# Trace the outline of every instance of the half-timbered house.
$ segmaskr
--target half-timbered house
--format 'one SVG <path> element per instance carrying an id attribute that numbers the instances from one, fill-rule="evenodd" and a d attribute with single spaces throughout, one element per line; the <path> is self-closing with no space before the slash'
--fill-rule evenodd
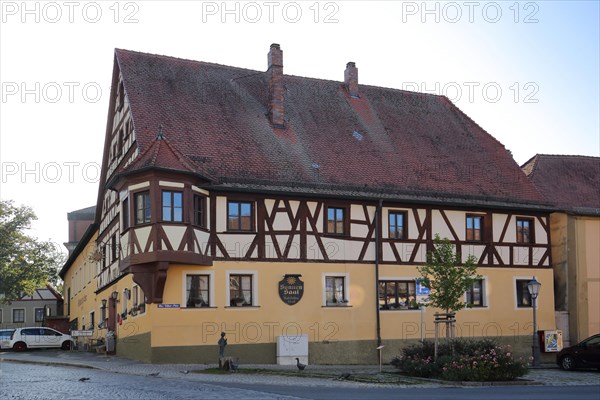
<path id="1" fill-rule="evenodd" d="M 538 191 L 522 172 L 507 149 L 444 97 L 359 84 L 356 63 L 347 63 L 342 82 L 283 75 L 283 52 L 277 43 L 270 46 L 266 72 L 116 49 L 94 235 L 71 256 L 61 273 L 68 291 L 73 274 L 84 262 L 94 278 L 69 293 L 71 319 L 95 313 L 95 335 L 102 336 L 110 329 L 117 334 L 117 354 L 157 362 L 215 362 L 220 331 L 227 333 L 229 355 L 237 355 L 245 362 L 274 362 L 278 360 L 278 338 L 293 337 L 308 341 L 306 356 L 311 363 L 353 363 L 377 361 L 377 345 L 385 344 L 384 358 L 392 358 L 404 343 L 433 335 L 433 308 L 418 308 L 427 295 L 419 284 L 417 266 L 424 264 L 436 233 L 451 240 L 462 257 L 476 255 L 482 277 L 464 297 L 471 307 L 457 314 L 459 336 L 497 336 L 527 352 L 531 343 L 531 301 L 525 284 L 534 276 L 542 283 L 538 314 L 540 330 L 555 328 L 549 236 L 549 209 Z"/>

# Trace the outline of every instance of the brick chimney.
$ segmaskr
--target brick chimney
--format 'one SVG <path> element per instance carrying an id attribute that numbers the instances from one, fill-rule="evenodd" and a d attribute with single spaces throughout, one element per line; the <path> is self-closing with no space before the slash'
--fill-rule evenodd
<path id="1" fill-rule="evenodd" d="M 283 54 L 279 44 L 275 44 L 270 45 L 270 50 L 268 54 L 268 67 L 267 74 L 269 94 L 268 103 L 268 112 L 271 123 L 278 128 L 284 128 L 284 96 L 283 73 Z"/>
<path id="2" fill-rule="evenodd" d="M 351 97 L 357 98 L 359 97 L 358 86 L 358 70 L 354 62 L 347 62 L 346 69 L 344 73 L 344 78 L 345 86 L 347 90 Z"/>

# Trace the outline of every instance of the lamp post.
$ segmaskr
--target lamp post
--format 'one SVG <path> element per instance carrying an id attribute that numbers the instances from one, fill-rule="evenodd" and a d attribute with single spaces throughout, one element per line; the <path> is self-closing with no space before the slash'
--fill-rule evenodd
<path id="1" fill-rule="evenodd" d="M 533 276 L 533 279 L 527 283 L 527 287 L 530 294 L 532 301 L 533 317 L 532 353 L 533 357 L 532 366 L 537 367 L 540 365 L 540 353 L 539 340 L 537 336 L 536 304 L 536 300 L 538 296 L 541 285 Z"/>

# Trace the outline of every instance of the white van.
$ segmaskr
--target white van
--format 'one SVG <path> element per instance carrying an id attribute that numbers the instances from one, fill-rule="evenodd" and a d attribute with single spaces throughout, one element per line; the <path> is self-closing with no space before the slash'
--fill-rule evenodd
<path id="1" fill-rule="evenodd" d="M 41 327 L 31 327 L 27 328 L 16 328 L 11 336 L 0 337 L 0 348 L 11 348 L 15 351 L 24 351 L 30 348 L 61 348 L 68 351 L 73 345 L 73 340 L 71 336 L 62 333 L 51 328 Z"/>

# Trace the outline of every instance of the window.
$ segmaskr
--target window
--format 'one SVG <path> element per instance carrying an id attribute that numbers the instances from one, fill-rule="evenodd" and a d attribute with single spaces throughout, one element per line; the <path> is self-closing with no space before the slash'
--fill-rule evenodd
<path id="1" fill-rule="evenodd" d="M 202 227 L 206 227 L 206 197 L 198 195 L 194 195 L 194 224 Z"/>
<path id="2" fill-rule="evenodd" d="M 516 219 L 517 235 L 517 243 L 534 243 L 533 236 L 533 219 L 518 218 Z"/>
<path id="3" fill-rule="evenodd" d="M 124 133 L 122 127 L 119 131 L 118 135 L 117 144 L 117 155 L 120 156 L 121 156 L 123 151 L 124 137 Z"/>
<path id="4" fill-rule="evenodd" d="M 136 224 L 140 224 L 149 223 L 151 218 L 151 206 L 150 195 L 148 191 L 135 194 L 136 223 Z"/>
<path id="5" fill-rule="evenodd" d="M 228 202 L 228 221 L 227 226 L 228 230 L 233 231 L 253 231 L 253 203 L 249 202 Z"/>
<path id="6" fill-rule="evenodd" d="M 327 207 L 326 233 L 330 234 L 339 235 L 344 235 L 346 232 L 346 209 L 338 207 Z"/>
<path id="7" fill-rule="evenodd" d="M 348 303 L 347 289 L 348 281 L 348 277 L 345 275 L 330 275 L 325 277 L 325 306 L 346 306 Z"/>
<path id="8" fill-rule="evenodd" d="M 473 282 L 472 287 L 466 291 L 466 302 L 469 307 L 485 307 L 484 296 L 484 283 L 482 279 L 478 279 Z"/>
<path id="9" fill-rule="evenodd" d="M 100 311 L 101 309 L 101 323 L 105 323 L 103 322 L 106 321 L 107 317 L 106 310 L 107 310 L 107 306 L 101 306 Z"/>
<path id="10" fill-rule="evenodd" d="M 89 329 L 92 330 L 95 328 L 95 312 L 93 311 L 91 312 L 90 313 L 90 325 Z"/>
<path id="11" fill-rule="evenodd" d="M 482 236 L 483 216 L 467 215 L 466 220 L 466 241 L 483 241 Z"/>
<path id="12" fill-rule="evenodd" d="M 124 98 L 125 96 L 123 82 L 120 82 L 119 86 L 118 95 L 117 106 L 117 110 L 120 111 L 123 109 L 124 103 Z"/>
<path id="13" fill-rule="evenodd" d="M 418 305 L 416 301 L 416 280 L 381 280 L 379 283 L 379 305 L 381 310 L 401 310 L 418 309 Z"/>
<path id="14" fill-rule="evenodd" d="M 391 211 L 389 214 L 389 238 L 398 239 L 407 239 L 406 228 L 406 212 Z"/>
<path id="15" fill-rule="evenodd" d="M 186 275 L 186 307 L 191 308 L 207 307 L 210 305 L 209 286 L 210 279 L 209 275 Z"/>
<path id="16" fill-rule="evenodd" d="M 122 316 L 120 316 L 124 319 L 126 319 L 127 314 L 128 310 L 128 303 L 130 291 L 129 288 L 125 288 L 122 293 L 122 299 L 121 304 L 122 302 L 122 308 L 121 312 Z"/>
<path id="17" fill-rule="evenodd" d="M 230 306 L 253 306 L 253 300 L 252 296 L 253 292 L 253 276 L 251 275 L 232 274 L 229 276 Z"/>
<path id="18" fill-rule="evenodd" d="M 125 198 L 122 202 L 122 221 L 123 227 L 122 231 L 123 231 L 129 228 L 129 198 Z"/>
<path id="19" fill-rule="evenodd" d="M 4 310 L 0 309 L 0 324 L 3 323 L 3 311 Z"/>
<path id="20" fill-rule="evenodd" d="M 132 301 L 133 305 L 132 308 L 132 312 L 134 309 L 136 313 L 140 313 L 140 314 L 145 312 L 145 299 L 144 295 L 141 291 L 138 286 L 134 286 L 132 289 Z M 140 299 L 144 299 L 141 302 Z"/>
<path id="21" fill-rule="evenodd" d="M 25 321 L 25 310 L 23 309 L 13 309 L 12 312 L 12 322 L 15 323 L 24 323 Z"/>
<path id="22" fill-rule="evenodd" d="M 113 262 L 117 260 L 118 252 L 117 239 L 116 234 L 113 234 L 111 238 L 111 262 Z"/>
<path id="23" fill-rule="evenodd" d="M 138 286 L 134 286 L 132 290 L 133 294 L 132 295 L 132 300 L 133 306 L 134 308 L 138 307 L 139 303 L 138 303 L 139 301 Z"/>
<path id="24" fill-rule="evenodd" d="M 517 279 L 516 282 L 516 289 L 517 307 L 521 308 L 524 307 L 532 307 L 532 299 L 527 286 L 529 281 L 528 279 Z"/>
<path id="25" fill-rule="evenodd" d="M 162 220 L 170 222 L 183 222 L 183 196 L 182 192 L 166 191 L 162 191 Z"/>
<path id="26" fill-rule="evenodd" d="M 36 308 L 34 309 L 35 315 L 35 322 L 43 322 L 44 318 L 44 308 Z"/>

